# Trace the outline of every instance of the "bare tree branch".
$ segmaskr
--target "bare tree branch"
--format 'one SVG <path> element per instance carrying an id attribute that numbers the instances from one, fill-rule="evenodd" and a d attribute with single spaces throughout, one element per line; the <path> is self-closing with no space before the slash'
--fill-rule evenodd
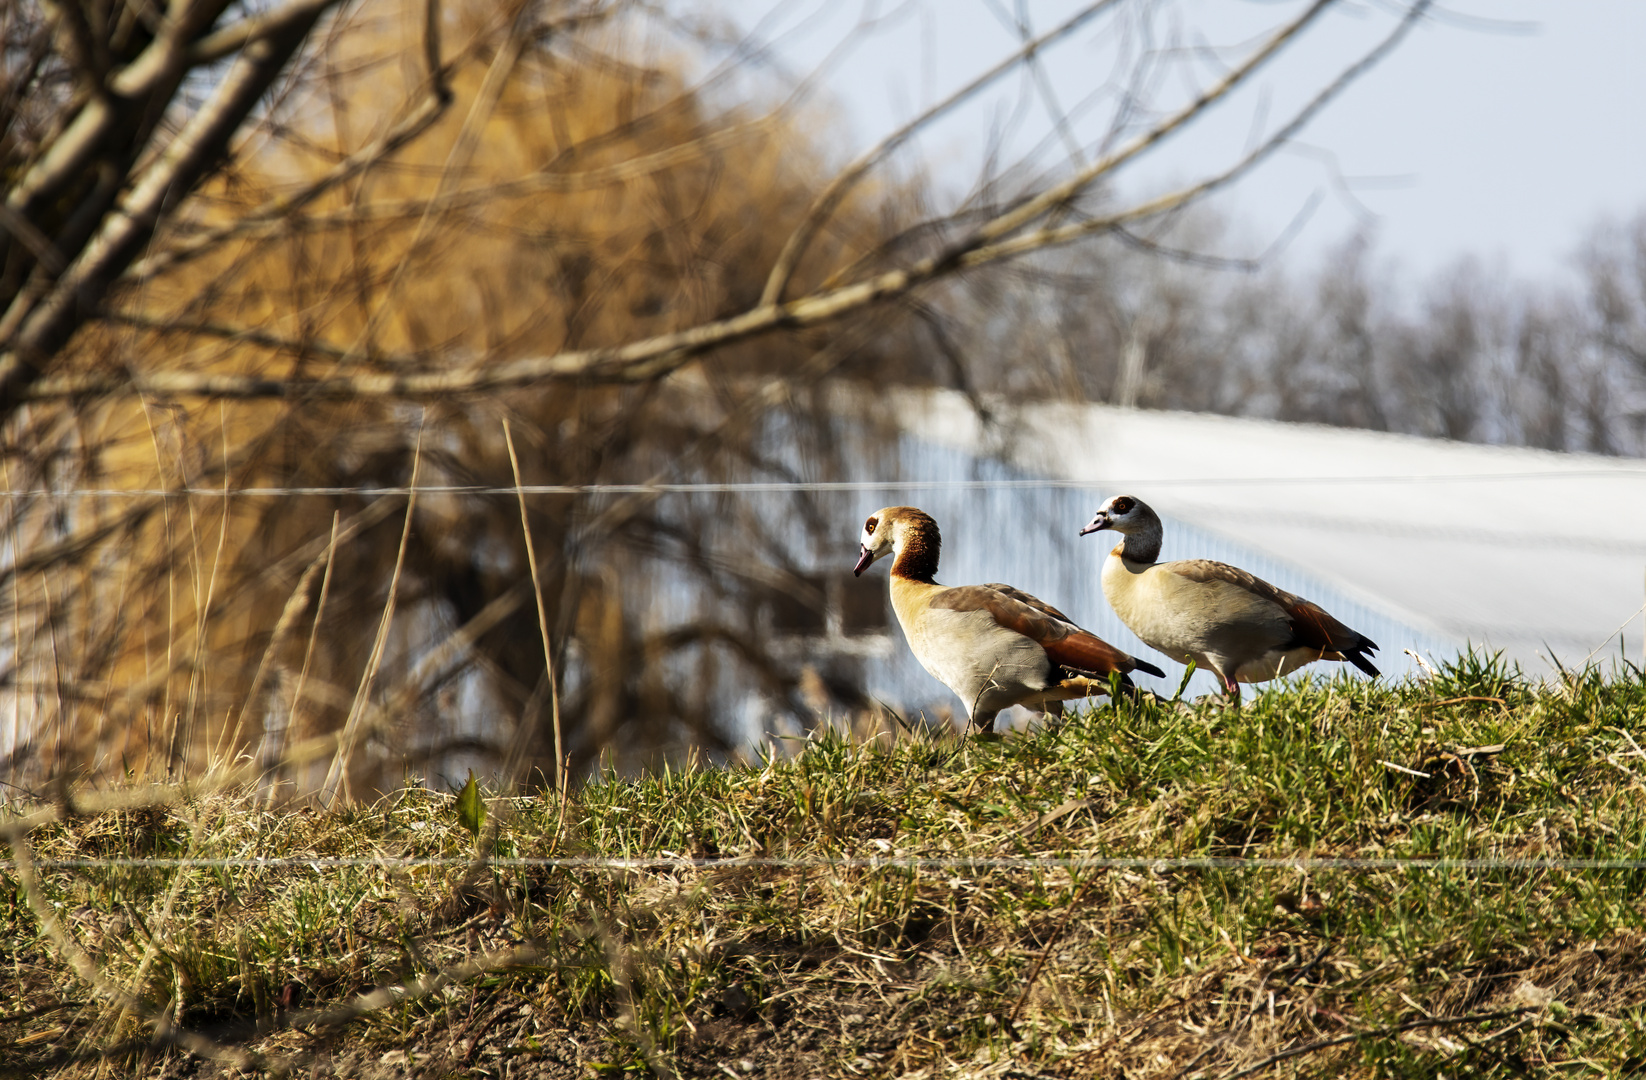
<path id="1" fill-rule="evenodd" d="M 185 240 L 132 263 L 123 276 L 123 283 L 141 283 L 212 250 L 228 240 L 289 221 L 292 215 L 327 192 L 371 169 L 426 132 L 443 114 L 450 100 L 449 94 L 443 95 L 437 85 L 431 84 L 431 92 L 422 98 L 411 112 L 376 140 L 338 162 L 324 175 L 291 194 L 275 198 L 229 222 L 205 230 Z"/>
<path id="2" fill-rule="evenodd" d="M 834 213 L 848 194 L 871 168 L 912 137 L 1042 50 L 1072 33 L 1112 6 L 1115 0 L 1098 0 L 1045 34 L 1025 44 L 1009 57 L 883 139 L 836 176 L 814 200 L 805 217 L 790 237 L 769 274 L 761 300 L 763 307 L 779 304 L 802 256 L 819 229 Z"/>
<path id="3" fill-rule="evenodd" d="M 1093 217 L 1069 225 L 1045 228 L 994 244 L 979 244 L 966 253 L 962 261 L 970 267 L 1061 244 L 1122 225 L 1177 210 L 1244 175 L 1289 140 L 1343 90 L 1387 56 L 1421 18 L 1433 0 L 1417 0 L 1385 40 L 1316 95 L 1283 126 L 1229 168 L 1189 186 L 1107 216 Z M 1042 212 L 1079 193 L 1072 180 L 1036 198 L 1018 210 L 990 221 L 979 229 L 979 236 L 994 237 L 1004 235 L 1032 220 L 1027 207 L 1037 204 Z M 1182 112 L 1116 155 L 1117 164 L 1159 140 L 1162 128 L 1178 127 L 1189 118 Z M 1217 93 L 1226 93 L 1233 85 L 1230 80 L 1250 73 L 1250 63 L 1230 73 Z M 1266 52 L 1278 47 L 1301 26 L 1294 24 L 1272 39 Z M 1308 18 L 1332 0 L 1321 0 L 1304 18 Z M 1100 161 L 1091 169 L 1104 171 Z M 1202 99 L 1206 105 L 1215 99 Z"/>
<path id="4" fill-rule="evenodd" d="M 329 225 L 338 219 L 326 215 L 300 219 L 295 214 L 328 192 L 368 172 L 428 131 L 440 118 L 454 99 L 445 79 L 453 62 L 432 66 L 438 55 L 438 10 L 431 0 L 424 41 L 424 58 L 430 63 L 428 92 L 409 113 L 376 140 L 345 157 L 324 174 L 294 192 L 277 197 L 222 224 L 207 229 L 134 262 L 121 278 L 122 284 L 140 284 L 210 252 L 229 240 L 301 224 L 308 227 Z M 342 218 L 354 222 L 460 209 L 484 198 L 520 196 L 546 191 L 569 191 L 610 184 L 671 167 L 691 157 L 695 150 L 684 145 L 639 160 L 581 173 L 547 173 L 487 189 L 460 189 L 426 199 L 351 207 Z M 532 27 L 534 35 L 566 33 L 591 26 L 609 17 L 612 9 L 601 3 Z M 697 145 L 695 153 L 722 146 L 738 138 L 735 127 L 714 131 Z M 765 120 L 749 125 L 750 133 L 764 126 Z"/>
<path id="5" fill-rule="evenodd" d="M 254 41 L 276 35 L 299 23 L 312 24 L 314 18 L 339 0 L 289 0 L 285 5 L 245 18 L 190 45 L 184 51 L 183 61 L 192 68 L 213 63 L 243 49 Z M 438 0 L 429 0 L 430 24 L 437 31 L 430 39 L 438 43 Z M 438 52 L 430 70 L 438 71 Z"/>
<path id="6" fill-rule="evenodd" d="M 904 267 L 778 305 L 763 304 L 736 316 L 621 345 L 437 371 L 372 372 L 311 379 L 217 373 L 149 372 L 127 378 L 96 374 L 57 377 L 41 381 L 28 396 L 33 399 L 82 394 L 134 392 L 161 396 L 198 395 L 244 398 L 334 398 L 441 395 L 480 392 L 566 379 L 597 383 L 638 383 L 660 378 L 701 353 L 776 330 L 816 326 L 907 292 L 959 269 L 979 267 L 1175 210 L 1244 174 L 1303 127 L 1328 102 L 1394 48 L 1429 6 L 1429 0 L 1415 2 L 1392 34 L 1316 96 L 1285 125 L 1231 167 L 1196 184 L 1108 215 L 1022 233 L 1027 224 L 1069 203 L 1095 183 L 1180 128 L 1231 93 L 1335 0 L 1319 0 L 1186 106 L 1125 146 L 1022 204 L 983 222 L 968 236 L 939 253 Z"/>
<path id="7" fill-rule="evenodd" d="M 166 209 L 216 166 L 233 137 L 321 16 L 336 0 L 294 0 L 247 45 L 205 105 L 193 114 L 152 164 L 142 171 L 120 208 L 109 213 L 96 233 L 77 254 L 68 270 L 46 290 L 24 290 L 0 320 L 0 337 L 9 351 L 0 358 L 0 417 L 9 416 L 22 401 L 21 393 L 38 378 L 46 361 L 63 346 L 150 237 Z M 184 54 L 187 41 L 216 18 L 223 3 L 197 3 L 175 12 L 158 37 L 129 67 L 109 77 L 110 94 L 94 96 L 44 158 L 8 195 L 7 206 L 28 217 L 29 207 L 100 152 L 123 116 L 113 101 L 152 92 L 168 98 L 186 70 Z"/>

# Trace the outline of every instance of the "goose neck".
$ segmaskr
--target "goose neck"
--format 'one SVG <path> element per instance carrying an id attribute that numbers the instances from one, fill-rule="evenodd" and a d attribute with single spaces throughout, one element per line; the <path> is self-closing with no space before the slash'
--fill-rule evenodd
<path id="1" fill-rule="evenodd" d="M 896 546 L 894 561 L 890 572 L 893 577 L 928 583 L 933 583 L 937 571 L 941 541 L 934 525 L 921 525 L 905 527 Z"/>
<path id="2" fill-rule="evenodd" d="M 1124 538 L 1121 546 L 1121 557 L 1129 561 L 1150 564 L 1157 563 L 1162 545 L 1163 531 L 1158 522 L 1147 522 L 1141 527 L 1123 534 Z"/>

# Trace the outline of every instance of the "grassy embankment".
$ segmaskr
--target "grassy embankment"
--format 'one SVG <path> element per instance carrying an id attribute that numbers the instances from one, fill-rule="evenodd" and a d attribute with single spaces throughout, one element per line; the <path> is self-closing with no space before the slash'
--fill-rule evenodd
<path id="1" fill-rule="evenodd" d="M 1081 712 L 1060 728 L 991 743 L 913 734 L 862 741 L 818 735 L 790 759 L 589 784 L 561 809 L 552 798 L 494 799 L 478 841 L 462 826 L 451 797 L 418 791 L 339 813 L 260 811 L 225 795 L 183 797 L 164 805 L 67 818 L 32 830 L 34 858 L 227 857 L 470 856 L 479 844 L 502 856 L 757 856 L 794 861 L 712 869 L 424 865 L 42 868 L 34 895 L 5 870 L 0 1072 L 34 1075 L 233 1071 L 320 1060 L 351 1075 L 560 1077 L 629 1070 L 683 1075 L 1200 1076 L 1631 1075 L 1646 1067 L 1646 869 L 1502 867 L 1070 866 L 1069 858 L 1639 859 L 1646 855 L 1646 682 L 1588 672 L 1544 685 L 1468 660 L 1430 680 L 1391 685 L 1346 680 L 1259 694 L 1242 711 L 1132 703 Z"/>

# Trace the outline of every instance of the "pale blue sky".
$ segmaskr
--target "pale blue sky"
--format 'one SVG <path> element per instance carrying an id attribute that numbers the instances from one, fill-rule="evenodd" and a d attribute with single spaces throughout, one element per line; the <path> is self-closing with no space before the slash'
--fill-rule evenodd
<path id="1" fill-rule="evenodd" d="M 1627 218 L 1646 207 L 1646 0 L 1452 0 L 1306 129 L 1295 148 L 1279 153 L 1218 203 L 1242 230 L 1221 253 L 1246 256 L 1260 251 L 1312 202 L 1317 206 L 1291 246 L 1289 260 L 1304 260 L 1363 224 L 1375 229 L 1380 254 L 1421 275 L 1469 253 L 1525 278 L 1559 277 L 1587 228 L 1604 214 Z M 1053 131 L 1051 117 L 1061 110 L 1087 151 L 1108 130 L 1129 64 L 1116 59 L 1141 50 L 1146 23 L 1159 77 L 1147 94 L 1162 109 L 1215 78 L 1221 63 L 1305 6 L 1295 0 L 1124 0 L 1120 18 L 1094 22 L 1045 56 L 1043 84 L 1010 75 L 997 91 L 921 140 L 918 150 L 944 185 L 958 191 L 978 175 L 993 130 L 1003 141 L 1003 159 L 1020 159 Z M 1026 13 L 1035 32 L 1043 32 L 1083 5 L 1072 0 L 790 0 L 701 0 L 747 27 L 771 11 L 765 33 L 790 71 L 803 74 L 845 39 L 864 12 L 880 19 L 831 70 L 826 82 L 845 112 L 852 151 L 867 145 L 1017 47 L 1007 21 Z M 1389 0 L 1354 0 L 1330 12 L 1255 84 L 1198 123 L 1180 145 L 1141 161 L 1118 180 L 1121 192 L 1134 195 L 1221 166 L 1387 32 L 1406 5 Z M 1054 135 L 1035 160 L 1046 170 L 1057 169 L 1065 146 Z"/>

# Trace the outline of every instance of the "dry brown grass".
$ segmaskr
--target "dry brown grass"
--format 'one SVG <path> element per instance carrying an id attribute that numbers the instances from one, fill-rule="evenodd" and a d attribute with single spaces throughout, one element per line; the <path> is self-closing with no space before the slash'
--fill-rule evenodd
<path id="1" fill-rule="evenodd" d="M 568 799 L 494 797 L 478 845 L 448 797 L 419 789 L 333 813 L 263 810 L 238 799 L 132 789 L 126 806 L 15 806 L 0 823 L 37 869 L 0 871 L 13 902 L 0 908 L 9 992 L 0 1016 L 0 1072 L 26 1076 L 320 1074 L 395 1077 L 779 1076 L 1140 1077 L 1336 1076 L 1360 1080 L 1449 1076 L 1637 1075 L 1646 1059 L 1646 911 L 1641 906 L 1642 760 L 1630 731 L 1646 706 L 1646 682 L 1591 670 L 1543 686 L 1471 658 L 1424 682 L 1281 687 L 1256 696 L 1236 719 L 1215 704 L 1178 708 L 1147 701 L 1084 709 L 1060 728 L 991 742 L 919 735 L 861 741 L 820 733 L 787 759 L 591 782 Z M 107 860 L 179 857 L 280 859 L 194 867 Z M 627 867 L 508 861 L 569 856 L 639 860 Z"/>

